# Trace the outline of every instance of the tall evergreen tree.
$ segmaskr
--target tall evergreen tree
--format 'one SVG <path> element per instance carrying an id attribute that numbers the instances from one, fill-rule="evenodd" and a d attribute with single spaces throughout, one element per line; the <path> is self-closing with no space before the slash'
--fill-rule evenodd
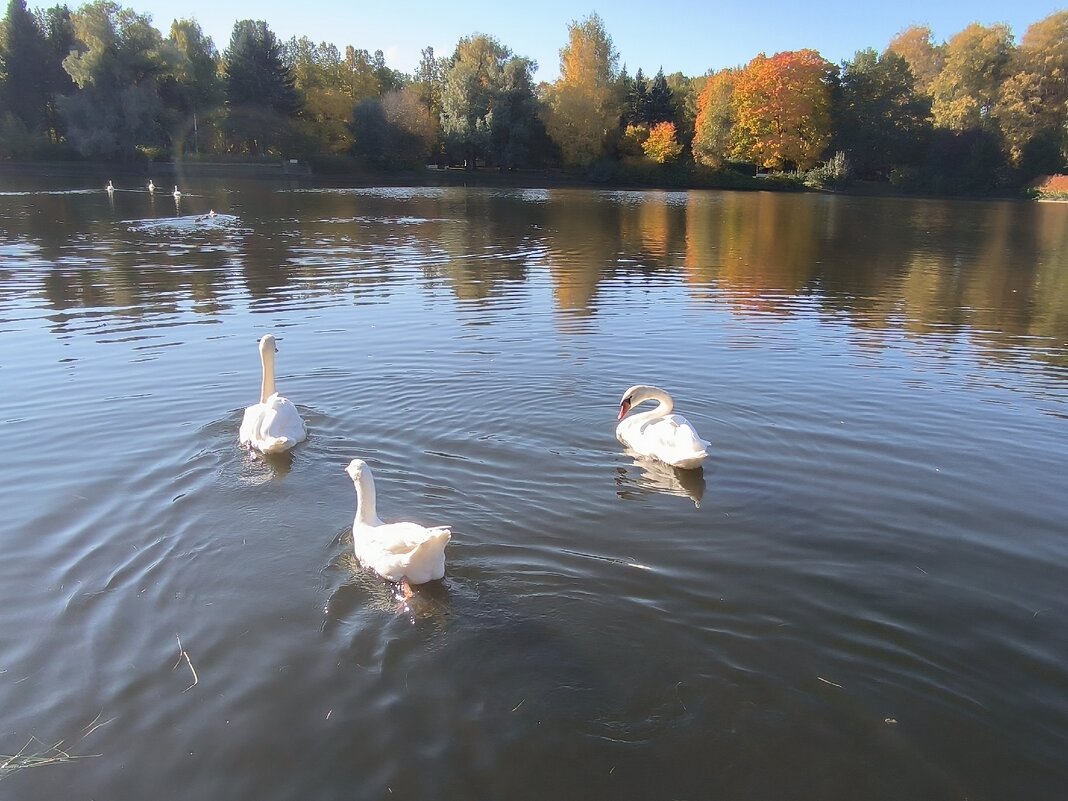
<path id="1" fill-rule="evenodd" d="M 673 122 L 675 118 L 675 107 L 673 94 L 668 84 L 661 66 L 649 87 L 647 105 L 645 109 L 645 121 L 651 125 L 666 121 Z"/>
<path id="2" fill-rule="evenodd" d="M 624 85 L 625 97 L 624 123 L 630 125 L 640 125 L 648 122 L 647 115 L 649 101 L 648 84 L 640 67 L 631 81 L 626 81 Z"/>
<path id="3" fill-rule="evenodd" d="M 58 142 L 65 133 L 65 128 L 57 106 L 57 99 L 75 91 L 76 85 L 63 66 L 64 60 L 76 44 L 75 32 L 70 10 L 66 5 L 58 5 L 38 13 L 39 24 L 46 37 L 46 47 L 45 62 L 40 66 L 44 78 L 47 101 L 45 120 L 47 132 L 53 142 Z"/>
<path id="4" fill-rule="evenodd" d="M 3 107 L 13 114 L 31 131 L 45 128 L 48 101 L 48 87 L 42 66 L 47 60 L 47 45 L 45 36 L 33 14 L 28 11 L 25 0 L 10 0 L 0 34 L 0 63 L 2 63 L 3 79 L 0 95 Z"/>
<path id="5" fill-rule="evenodd" d="M 235 22 L 229 46 L 224 57 L 226 68 L 226 95 L 229 108 L 229 121 L 234 141 L 248 152 L 262 155 L 280 149 L 291 136 L 291 123 L 301 107 L 291 66 L 283 57 L 282 47 L 265 21 L 246 20 Z"/>

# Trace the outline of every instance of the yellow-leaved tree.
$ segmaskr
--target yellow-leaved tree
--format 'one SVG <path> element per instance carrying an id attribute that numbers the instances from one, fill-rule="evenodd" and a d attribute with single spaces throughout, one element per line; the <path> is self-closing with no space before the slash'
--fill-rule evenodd
<path id="1" fill-rule="evenodd" d="M 771 58 L 761 53 L 735 75 L 733 96 L 734 122 L 732 140 L 732 155 L 774 169 L 783 169 L 792 166 L 802 170 L 814 166 L 829 142 L 831 129 L 829 80 L 835 68 L 812 49 L 777 53 Z"/>
<path id="2" fill-rule="evenodd" d="M 944 66 L 930 88 L 933 99 L 932 114 L 936 126 L 961 131 L 984 126 L 991 119 L 1000 86 L 1008 75 L 1008 68 L 1014 48 L 1010 29 L 1004 23 L 987 27 L 973 23 L 952 38 L 946 46 Z"/>
<path id="3" fill-rule="evenodd" d="M 670 122 L 662 122 L 653 126 L 649 132 L 648 136 L 642 144 L 642 148 L 647 158 L 660 164 L 676 159 L 681 152 L 682 147 L 677 141 L 675 124 Z"/>
<path id="4" fill-rule="evenodd" d="M 731 147 L 731 138 L 734 121 L 733 101 L 735 70 L 727 69 L 715 73 L 708 77 L 697 99 L 697 112 L 695 124 L 695 133 L 691 148 L 695 160 L 704 165 L 716 168 L 720 167 L 729 154 Z"/>
<path id="5" fill-rule="evenodd" d="M 1033 24 L 1024 35 L 1019 49 L 1014 53 L 1009 77 L 1001 84 L 995 113 L 1013 164 L 1031 161 L 1034 173 L 1057 171 L 1065 141 L 1065 110 L 1068 103 L 1068 11 L 1061 11 Z"/>
<path id="6" fill-rule="evenodd" d="M 925 94 L 929 93 L 931 85 L 941 72 L 945 59 L 944 46 L 936 45 L 932 42 L 932 30 L 926 26 L 911 26 L 900 33 L 890 41 L 887 50 L 904 58 L 913 74 L 917 91 Z"/>
<path id="7" fill-rule="evenodd" d="M 621 109 L 621 96 L 618 78 L 618 55 L 600 17 L 593 13 L 581 22 L 572 22 L 569 27 L 569 42 L 560 52 L 560 77 L 549 91 L 546 127 L 569 165 L 587 166 L 603 155 L 608 134 L 617 128 Z"/>

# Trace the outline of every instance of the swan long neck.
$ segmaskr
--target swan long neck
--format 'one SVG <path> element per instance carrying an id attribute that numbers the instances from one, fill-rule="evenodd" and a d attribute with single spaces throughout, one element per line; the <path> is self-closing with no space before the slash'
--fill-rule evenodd
<path id="1" fill-rule="evenodd" d="M 274 354 L 271 350 L 261 351 L 261 363 L 262 371 L 260 403 L 266 403 L 269 397 L 276 393 L 274 362 L 275 358 Z"/>
<path id="2" fill-rule="evenodd" d="M 640 391 L 634 401 L 633 405 L 636 406 L 648 400 L 654 400 L 658 402 L 658 405 L 650 410 L 641 413 L 645 419 L 653 419 L 666 416 L 673 411 L 673 401 L 671 397 L 667 392 L 655 387 L 647 387 Z"/>
<path id="3" fill-rule="evenodd" d="M 355 519 L 356 524 L 377 525 L 378 521 L 376 510 L 376 498 L 374 481 L 369 471 L 365 470 L 355 482 L 357 494 L 357 505 Z"/>

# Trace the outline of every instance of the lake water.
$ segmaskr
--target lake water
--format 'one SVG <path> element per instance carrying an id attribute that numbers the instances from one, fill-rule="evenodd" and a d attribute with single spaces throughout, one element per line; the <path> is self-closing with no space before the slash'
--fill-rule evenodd
<path id="1" fill-rule="evenodd" d="M 107 175 L 85 185 L 0 178 L 0 504 L 0 754 L 0 799 L 811 799 L 1062 799 L 1068 789 L 1068 206 L 749 193 L 453 188 L 340 189 L 188 179 L 179 208 L 168 192 L 102 191 Z M 421 587 L 405 609 L 388 584 L 360 570 L 350 553 L 355 491 L 343 467 L 358 455 L 375 469 L 381 517 L 453 525 L 444 581 Z M 676 471 L 631 458 L 613 437 L 620 394 L 633 383 L 660 384 L 713 447 L 703 471 Z M 279 336 L 278 385 L 307 419 L 310 437 L 287 457 L 260 459 L 237 447 L 241 411 L 259 398 L 258 337 Z"/>

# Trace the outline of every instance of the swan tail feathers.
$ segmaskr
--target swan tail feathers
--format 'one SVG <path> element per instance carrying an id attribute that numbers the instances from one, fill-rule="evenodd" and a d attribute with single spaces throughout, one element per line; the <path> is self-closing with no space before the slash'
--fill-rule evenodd
<path id="1" fill-rule="evenodd" d="M 272 437 L 264 439 L 259 445 L 259 449 L 264 453 L 270 454 L 283 452 L 293 447 L 297 443 L 292 438 L 284 436 L 282 437 Z"/>

